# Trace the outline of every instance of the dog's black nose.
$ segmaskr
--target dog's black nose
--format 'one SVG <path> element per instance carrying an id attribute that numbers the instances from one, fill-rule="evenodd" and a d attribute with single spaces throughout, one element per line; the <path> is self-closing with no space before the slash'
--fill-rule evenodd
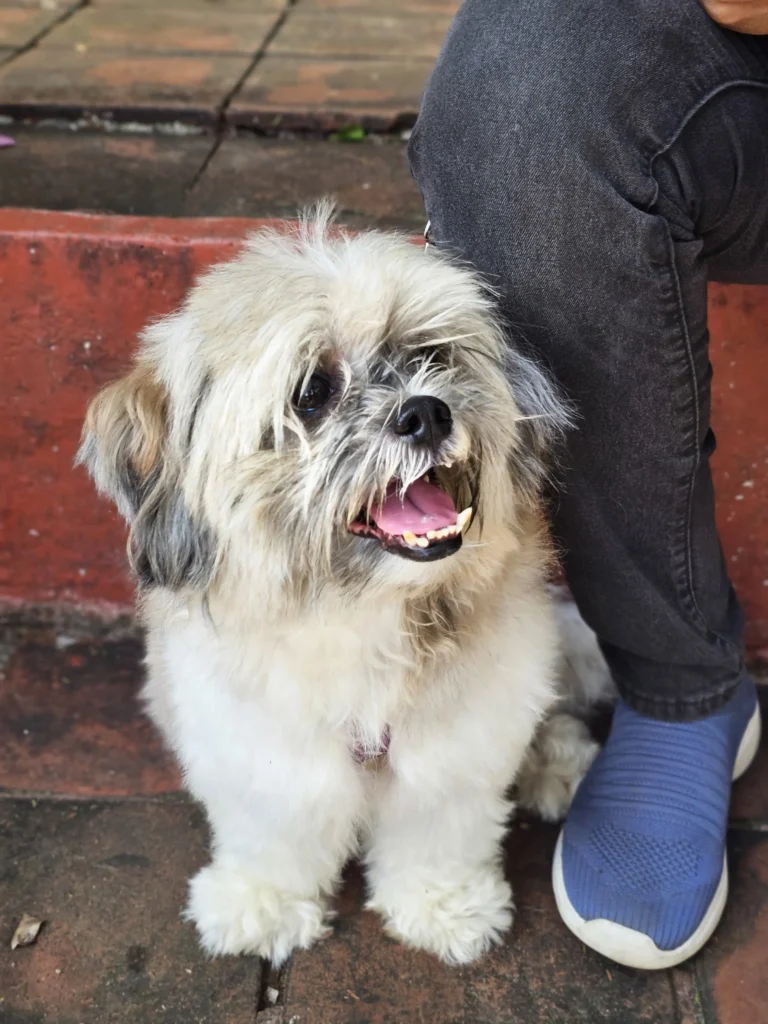
<path id="1" fill-rule="evenodd" d="M 400 408 L 393 429 L 396 434 L 412 442 L 427 444 L 435 450 L 440 442 L 450 434 L 452 427 L 452 417 L 450 409 L 445 402 L 432 396 L 421 395 L 408 398 Z"/>

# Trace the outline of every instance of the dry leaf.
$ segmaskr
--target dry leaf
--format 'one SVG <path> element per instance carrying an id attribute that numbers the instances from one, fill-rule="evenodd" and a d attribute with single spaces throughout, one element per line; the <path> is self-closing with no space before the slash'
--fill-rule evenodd
<path id="1" fill-rule="evenodd" d="M 12 937 L 10 946 L 13 951 L 18 947 L 22 946 L 26 946 L 34 943 L 43 924 L 43 920 L 28 914 L 24 913 Z"/>

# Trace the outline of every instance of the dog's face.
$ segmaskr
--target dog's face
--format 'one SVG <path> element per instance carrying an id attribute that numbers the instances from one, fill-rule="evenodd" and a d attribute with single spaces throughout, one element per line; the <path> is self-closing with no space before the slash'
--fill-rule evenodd
<path id="1" fill-rule="evenodd" d="M 424 586 L 447 577 L 481 539 L 514 528 L 517 514 L 537 498 L 544 446 L 562 414 L 546 380 L 526 359 L 510 353 L 494 318 L 492 302 L 471 272 L 391 234 L 331 235 L 322 213 L 292 236 L 259 233 L 235 260 L 212 270 L 195 286 L 181 311 L 147 329 L 134 373 L 102 393 L 90 408 L 81 453 L 100 489 L 115 499 L 132 527 L 130 550 L 135 571 L 143 585 L 205 588 L 229 574 L 270 580 L 270 585 L 305 595 L 329 584 L 344 588 Z"/>

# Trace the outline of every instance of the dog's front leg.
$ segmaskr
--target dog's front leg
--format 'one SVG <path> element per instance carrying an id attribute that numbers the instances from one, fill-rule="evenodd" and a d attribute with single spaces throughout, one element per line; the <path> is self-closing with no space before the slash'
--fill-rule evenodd
<path id="1" fill-rule="evenodd" d="M 370 898 L 368 907 L 382 914 L 388 933 L 410 946 L 425 949 L 451 964 L 469 963 L 481 955 L 511 926 L 513 913 L 512 892 L 503 875 L 500 860 L 500 842 L 508 809 L 501 792 L 480 792 L 470 788 L 454 789 L 449 793 L 413 793 L 407 784 L 394 779 L 367 858 Z"/>
<path id="2" fill-rule="evenodd" d="M 328 933 L 327 901 L 336 886 L 344 863 L 355 847 L 357 824 L 362 797 L 360 781 L 346 749 L 331 741 L 292 735 L 290 726 L 280 728 L 249 717 L 249 710 L 242 707 L 223 730 L 221 716 L 204 742 L 193 742 L 186 753 L 187 779 L 194 794 L 204 803 L 212 829 L 213 861 L 191 880 L 187 916 L 196 923 L 204 949 L 213 954 L 256 953 L 280 965 L 296 947 L 305 948 Z"/>
<path id="3" fill-rule="evenodd" d="M 370 892 L 369 907 L 383 914 L 388 932 L 411 946 L 430 950 L 448 963 L 468 963 L 484 953 L 512 925 L 512 893 L 502 870 L 501 845 L 511 807 L 505 796 L 537 723 L 534 710 L 517 706 L 513 715 L 502 691 L 495 702 L 491 692 L 469 701 L 438 721 L 420 721 L 400 735 L 394 731 L 390 751 L 391 773 L 379 780 L 366 860 Z"/>

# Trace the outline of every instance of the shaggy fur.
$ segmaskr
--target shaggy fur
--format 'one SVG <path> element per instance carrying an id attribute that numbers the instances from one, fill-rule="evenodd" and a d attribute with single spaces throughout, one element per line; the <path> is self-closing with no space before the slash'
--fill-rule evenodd
<path id="1" fill-rule="evenodd" d="M 538 506 L 544 455 L 565 419 L 550 386 L 534 365 L 510 349 L 495 318 L 492 299 L 469 270 L 396 236 L 369 232 L 352 238 L 329 228 L 329 210 L 322 208 L 292 235 L 259 232 L 236 259 L 207 272 L 179 311 L 145 330 L 133 372 L 97 396 L 88 413 L 80 455 L 101 491 L 113 498 L 130 525 L 129 551 L 148 635 L 146 701 L 151 716 L 180 760 L 188 788 L 206 808 L 212 831 L 212 862 L 191 881 L 188 913 L 210 953 L 256 953 L 278 962 L 326 934 L 331 898 L 346 859 L 361 852 L 367 869 L 370 900 L 392 935 L 454 963 L 470 962 L 500 938 L 512 921 L 511 890 L 502 872 L 500 846 L 511 809 L 508 794 L 536 734 L 524 780 L 524 800 L 552 818 L 562 814 L 595 749 L 585 730 L 563 713 L 544 722 L 559 693 L 558 628 L 544 580 L 550 556 Z M 429 472 L 460 509 L 473 508 L 460 551 L 434 561 L 413 561 L 350 529 L 381 503 L 394 480 L 401 493 Z M 452 432 L 438 445 L 413 444 L 391 427 L 406 399 L 416 394 L 440 398 L 452 411 Z M 302 416 L 296 398 L 319 371 L 331 384 L 331 398 L 316 416 Z"/>

